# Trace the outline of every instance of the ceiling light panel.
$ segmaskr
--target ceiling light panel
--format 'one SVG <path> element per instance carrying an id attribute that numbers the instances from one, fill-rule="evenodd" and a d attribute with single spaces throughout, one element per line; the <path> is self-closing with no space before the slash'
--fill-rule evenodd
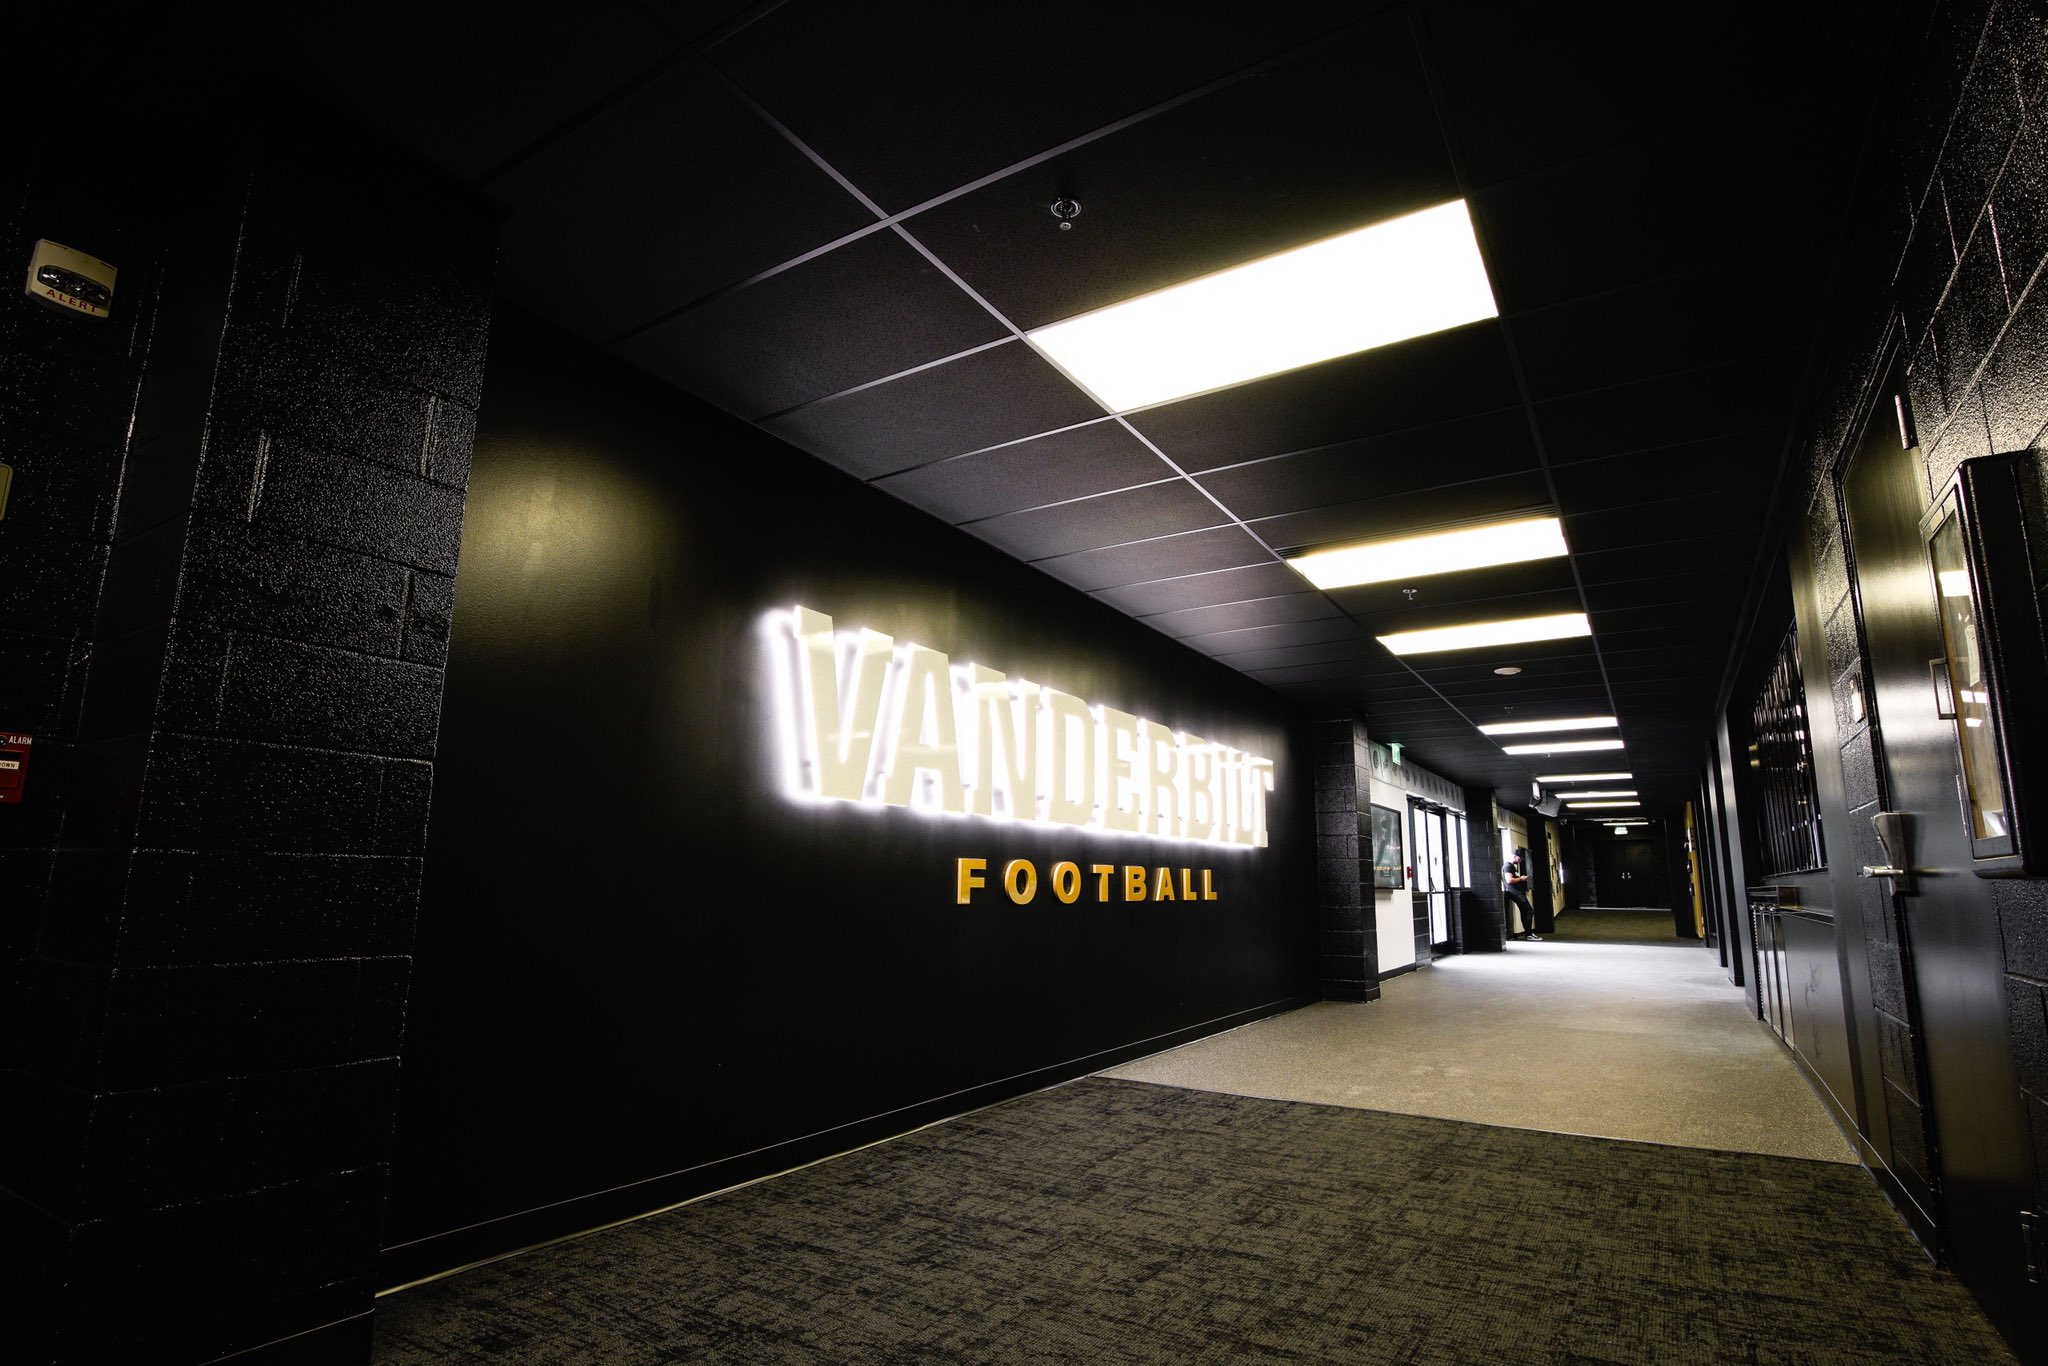
<path id="1" fill-rule="evenodd" d="M 1586 613 L 1579 612 L 1518 619 L 1471 623 L 1453 626 L 1394 633 L 1377 637 L 1380 643 L 1396 655 L 1428 653 L 1591 636 L 1591 628 Z"/>
<path id="2" fill-rule="evenodd" d="M 1485 724 L 1478 727 L 1480 733 L 1488 735 L 1533 734 L 1615 728 L 1618 724 L 1617 718 L 1610 716 L 1517 721 Z"/>
<path id="3" fill-rule="evenodd" d="M 1543 754 L 1621 750 L 1624 746 L 1620 739 L 1603 739 L 1599 740 L 1574 740 L 1543 742 L 1503 746 L 1503 752 L 1510 755 Z"/>
<path id="4" fill-rule="evenodd" d="M 1633 776 L 1631 772 L 1597 772 L 1574 774 L 1549 774 L 1537 775 L 1535 781 L 1547 784 L 1564 784 L 1581 782 L 1622 781 L 1632 780 Z"/>
<path id="5" fill-rule="evenodd" d="M 1617 808 L 1632 808 L 1641 806 L 1640 801 L 1626 800 L 1599 800 L 1601 801 L 1567 802 L 1568 806 L 1575 809 Z"/>
<path id="6" fill-rule="evenodd" d="M 1496 316 L 1498 312 L 1464 200 L 1457 200 L 1181 283 L 1034 330 L 1026 336 L 1044 355 L 1113 411 L 1130 411 Z"/>
<path id="7" fill-rule="evenodd" d="M 1584 799 L 1631 797 L 1640 796 L 1636 789 L 1604 789 L 1561 793 L 1555 794 L 1567 801 L 1576 801 Z"/>
<path id="8" fill-rule="evenodd" d="M 1290 557 L 1287 562 L 1318 588 L 1332 589 L 1420 577 L 1567 555 L 1568 551 L 1559 518 L 1541 517 L 1326 549 Z"/>

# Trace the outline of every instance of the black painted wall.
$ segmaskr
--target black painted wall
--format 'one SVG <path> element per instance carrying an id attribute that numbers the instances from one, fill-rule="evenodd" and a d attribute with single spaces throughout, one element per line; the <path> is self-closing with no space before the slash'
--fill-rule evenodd
<path id="1" fill-rule="evenodd" d="M 1216 664 L 706 406 L 512 315 L 495 325 L 465 528 L 386 1244 L 388 1280 L 419 1274 L 777 1169 L 1304 999 L 1315 990 L 1316 871 L 1309 735 L 1277 697 Z M 1274 758 L 1270 848 L 1229 849 L 790 800 L 778 791 L 764 614 L 796 605 Z M 1216 902 L 1095 905 L 1093 879 L 1079 904 L 1010 904 L 997 875 L 1009 858 L 1160 865 L 1212 868 Z M 970 906 L 955 903 L 955 859 L 986 857 L 988 885 Z"/>

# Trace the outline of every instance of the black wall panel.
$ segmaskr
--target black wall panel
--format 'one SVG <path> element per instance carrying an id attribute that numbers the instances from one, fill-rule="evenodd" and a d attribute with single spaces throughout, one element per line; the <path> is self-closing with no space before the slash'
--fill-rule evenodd
<path id="1" fill-rule="evenodd" d="M 391 1275 L 413 1274 L 673 1200 L 1142 1051 L 1296 1001 L 1313 989 L 1316 869 L 1307 733 L 1281 700 L 1230 671 L 737 421 L 512 314 L 496 322 L 462 548 L 387 1236 Z M 1274 759 L 1269 848 L 1231 848 L 787 798 L 778 786 L 768 613 L 797 604 L 928 647 Z M 1097 904 L 1091 875 L 1077 904 L 1009 902 L 999 876 L 1009 858 L 1032 859 L 1042 880 L 1055 860 L 1211 869 L 1215 901 Z M 967 907 L 955 903 L 956 858 L 987 858 L 987 885 Z"/>

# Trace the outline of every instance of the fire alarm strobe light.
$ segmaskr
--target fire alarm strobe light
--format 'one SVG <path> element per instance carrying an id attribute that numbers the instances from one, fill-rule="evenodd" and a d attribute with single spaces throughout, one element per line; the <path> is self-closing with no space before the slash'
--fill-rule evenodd
<path id="1" fill-rule="evenodd" d="M 37 241 L 28 269 L 25 293 L 49 307 L 102 319 L 109 315 L 117 274 L 116 266 L 80 251 L 46 239 Z"/>
<path id="2" fill-rule="evenodd" d="M 0 804 L 17 804 L 22 803 L 33 736 L 29 734 L 0 730 Z"/>

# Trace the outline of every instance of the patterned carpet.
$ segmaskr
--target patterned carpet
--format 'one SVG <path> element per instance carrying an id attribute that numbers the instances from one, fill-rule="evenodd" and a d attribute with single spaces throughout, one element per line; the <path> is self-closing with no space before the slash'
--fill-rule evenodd
<path id="1" fill-rule="evenodd" d="M 1402 1363 L 1406 1364 L 2000 1362 L 2012 1359 L 1954 1279 L 1930 1266 L 1861 1169 L 1840 1164 L 1662 1147 L 1088 1078 L 682 1209 L 487 1266 L 386 1298 L 377 1311 L 378 1366 L 483 1362 L 558 1363 Z"/>

